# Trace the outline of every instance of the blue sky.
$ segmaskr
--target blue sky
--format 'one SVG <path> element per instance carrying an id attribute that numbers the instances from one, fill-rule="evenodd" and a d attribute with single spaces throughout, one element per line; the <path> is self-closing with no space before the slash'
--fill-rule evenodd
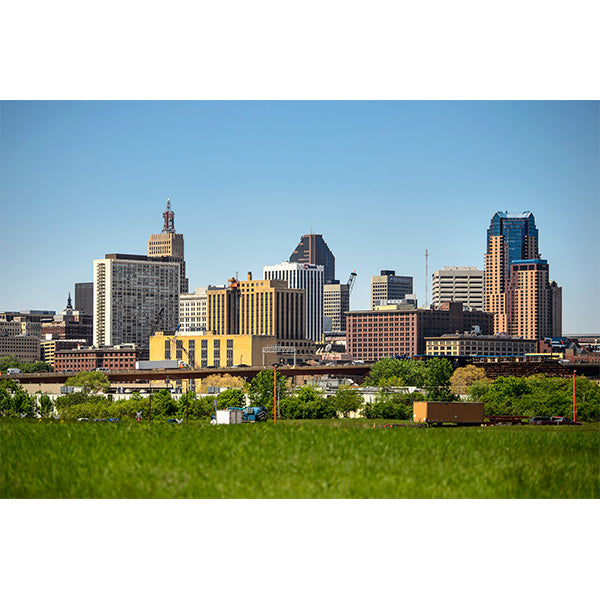
<path id="1" fill-rule="evenodd" d="M 321 233 L 336 257 L 336 276 L 344 282 L 353 268 L 358 274 L 350 308 L 368 308 L 370 277 L 387 268 L 412 277 L 420 304 L 425 300 L 425 250 L 429 250 L 429 273 L 446 265 L 483 266 L 487 227 L 496 210 L 533 211 L 540 234 L 540 251 L 550 264 L 550 276 L 563 286 L 563 330 L 567 333 L 599 332 L 599 102 L 335 101 L 260 102 L 216 101 L 26 102 L 10 101 L 1 103 L 1 310 L 41 309 L 62 310 L 75 282 L 92 280 L 92 261 L 108 252 L 145 253 L 149 234 L 160 232 L 166 197 L 172 200 L 177 231 L 184 234 L 190 288 L 226 282 L 229 277 L 251 271 L 260 278 L 263 265 L 287 260 L 303 233 Z"/>

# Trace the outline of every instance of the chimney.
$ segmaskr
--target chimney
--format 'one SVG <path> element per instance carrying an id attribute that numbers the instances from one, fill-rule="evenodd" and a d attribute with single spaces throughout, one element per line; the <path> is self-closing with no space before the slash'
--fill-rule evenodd
<path id="1" fill-rule="evenodd" d="M 248 272 L 247 275 L 247 281 L 252 281 L 252 272 Z"/>

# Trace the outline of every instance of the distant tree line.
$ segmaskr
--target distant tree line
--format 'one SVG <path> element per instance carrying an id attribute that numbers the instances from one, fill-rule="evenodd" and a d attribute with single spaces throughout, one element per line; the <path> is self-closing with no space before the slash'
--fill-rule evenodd
<path id="1" fill-rule="evenodd" d="M 436 358 L 426 362 L 385 358 L 374 365 L 365 383 L 379 388 L 373 402 L 364 404 L 362 395 L 356 387 L 344 386 L 328 397 L 319 388 L 307 386 L 292 391 L 288 378 L 277 373 L 278 417 L 282 419 L 327 419 L 354 414 L 373 419 L 412 419 L 412 405 L 414 401 L 430 400 L 457 401 L 466 400 L 484 402 L 484 414 L 541 415 L 572 416 L 572 380 L 538 375 L 527 377 L 500 377 L 492 381 L 486 378 L 483 369 L 471 365 L 453 370 L 448 360 Z M 246 393 L 250 406 L 263 406 L 272 419 L 274 404 L 274 370 L 265 369 L 243 387 L 231 387 L 214 396 L 204 396 L 188 391 L 178 399 L 171 396 L 169 390 L 157 390 L 147 397 L 135 392 L 128 398 L 113 401 L 112 397 L 98 393 L 108 391 L 109 383 L 105 374 L 100 372 L 83 372 L 67 380 L 68 386 L 81 387 L 82 391 L 59 396 L 53 405 L 48 396 L 40 392 L 30 396 L 15 380 L 0 381 L 0 415 L 7 417 L 42 417 L 58 414 L 62 419 L 95 418 L 143 419 L 162 420 L 187 417 L 191 420 L 207 420 L 215 414 L 215 397 L 218 409 L 244 406 Z M 576 379 L 577 419 L 584 421 L 600 421 L 600 386 L 584 377 Z M 417 386 L 422 392 L 405 393 L 400 387 Z"/>
<path id="2" fill-rule="evenodd" d="M 53 372 L 53 367 L 47 363 L 42 361 L 33 362 L 21 362 L 16 356 L 5 356 L 0 358 L 0 372 L 5 373 L 10 368 L 18 368 L 22 373 L 43 372 Z"/>

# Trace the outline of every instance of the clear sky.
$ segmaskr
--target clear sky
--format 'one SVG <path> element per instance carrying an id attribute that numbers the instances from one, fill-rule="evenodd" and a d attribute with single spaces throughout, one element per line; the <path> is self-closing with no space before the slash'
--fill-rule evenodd
<path id="1" fill-rule="evenodd" d="M 350 309 L 369 308 L 369 278 L 385 268 L 413 277 L 419 305 L 425 302 L 425 250 L 429 250 L 429 274 L 448 265 L 483 267 L 487 228 L 495 211 L 533 211 L 539 231 L 540 252 L 550 262 L 550 276 L 563 287 L 563 332 L 568 333 L 599 333 L 599 102 L 537 101 L 270 101 L 88 101 L 9 101 L 1 103 L 1 310 L 43 309 L 61 311 L 75 282 L 92 281 L 92 261 L 110 252 L 146 254 L 149 234 L 160 232 L 166 199 L 171 198 L 177 232 L 183 233 L 190 288 L 225 284 L 230 277 L 250 271 L 259 279 L 264 265 L 287 260 L 304 233 L 321 233 L 336 258 L 336 277 L 345 282 L 353 268 L 358 273 Z"/>

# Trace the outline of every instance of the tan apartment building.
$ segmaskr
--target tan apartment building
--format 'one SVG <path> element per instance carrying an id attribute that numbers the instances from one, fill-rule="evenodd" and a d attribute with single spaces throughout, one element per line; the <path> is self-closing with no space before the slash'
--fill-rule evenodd
<path id="1" fill-rule="evenodd" d="M 9 336 L 25 336 L 42 338 L 42 323 L 23 320 L 17 318 L 10 321 L 4 320 L 0 320 L 0 336 L 4 335 Z"/>
<path id="2" fill-rule="evenodd" d="M 54 367 L 55 365 L 55 354 L 57 351 L 75 349 L 81 348 L 89 346 L 89 342 L 85 339 L 41 339 L 41 360 Z"/>
<path id="3" fill-rule="evenodd" d="M 426 338 L 426 355 L 431 356 L 522 356 L 537 351 L 537 340 L 503 335 L 487 336 L 471 332 L 461 334 L 444 334 L 440 336 Z"/>
<path id="4" fill-rule="evenodd" d="M 346 313 L 350 308 L 350 287 L 348 284 L 336 283 L 324 284 L 323 291 L 323 332 L 345 332 L 346 328 Z"/>
<path id="5" fill-rule="evenodd" d="M 234 277 L 230 281 L 230 286 L 225 289 L 208 289 L 207 294 L 207 332 L 216 335 L 243 335 L 268 336 L 276 338 L 278 345 L 296 348 L 298 360 L 308 360 L 314 358 L 316 348 L 314 342 L 305 338 L 305 310 L 304 289 L 290 289 L 287 282 L 282 280 L 252 280 L 252 274 L 248 273 L 247 281 L 237 281 Z"/>
<path id="6" fill-rule="evenodd" d="M 21 362 L 35 362 L 40 361 L 41 355 L 40 338 L 36 336 L 16 335 L 0 335 L 0 357 L 14 357 Z"/>

